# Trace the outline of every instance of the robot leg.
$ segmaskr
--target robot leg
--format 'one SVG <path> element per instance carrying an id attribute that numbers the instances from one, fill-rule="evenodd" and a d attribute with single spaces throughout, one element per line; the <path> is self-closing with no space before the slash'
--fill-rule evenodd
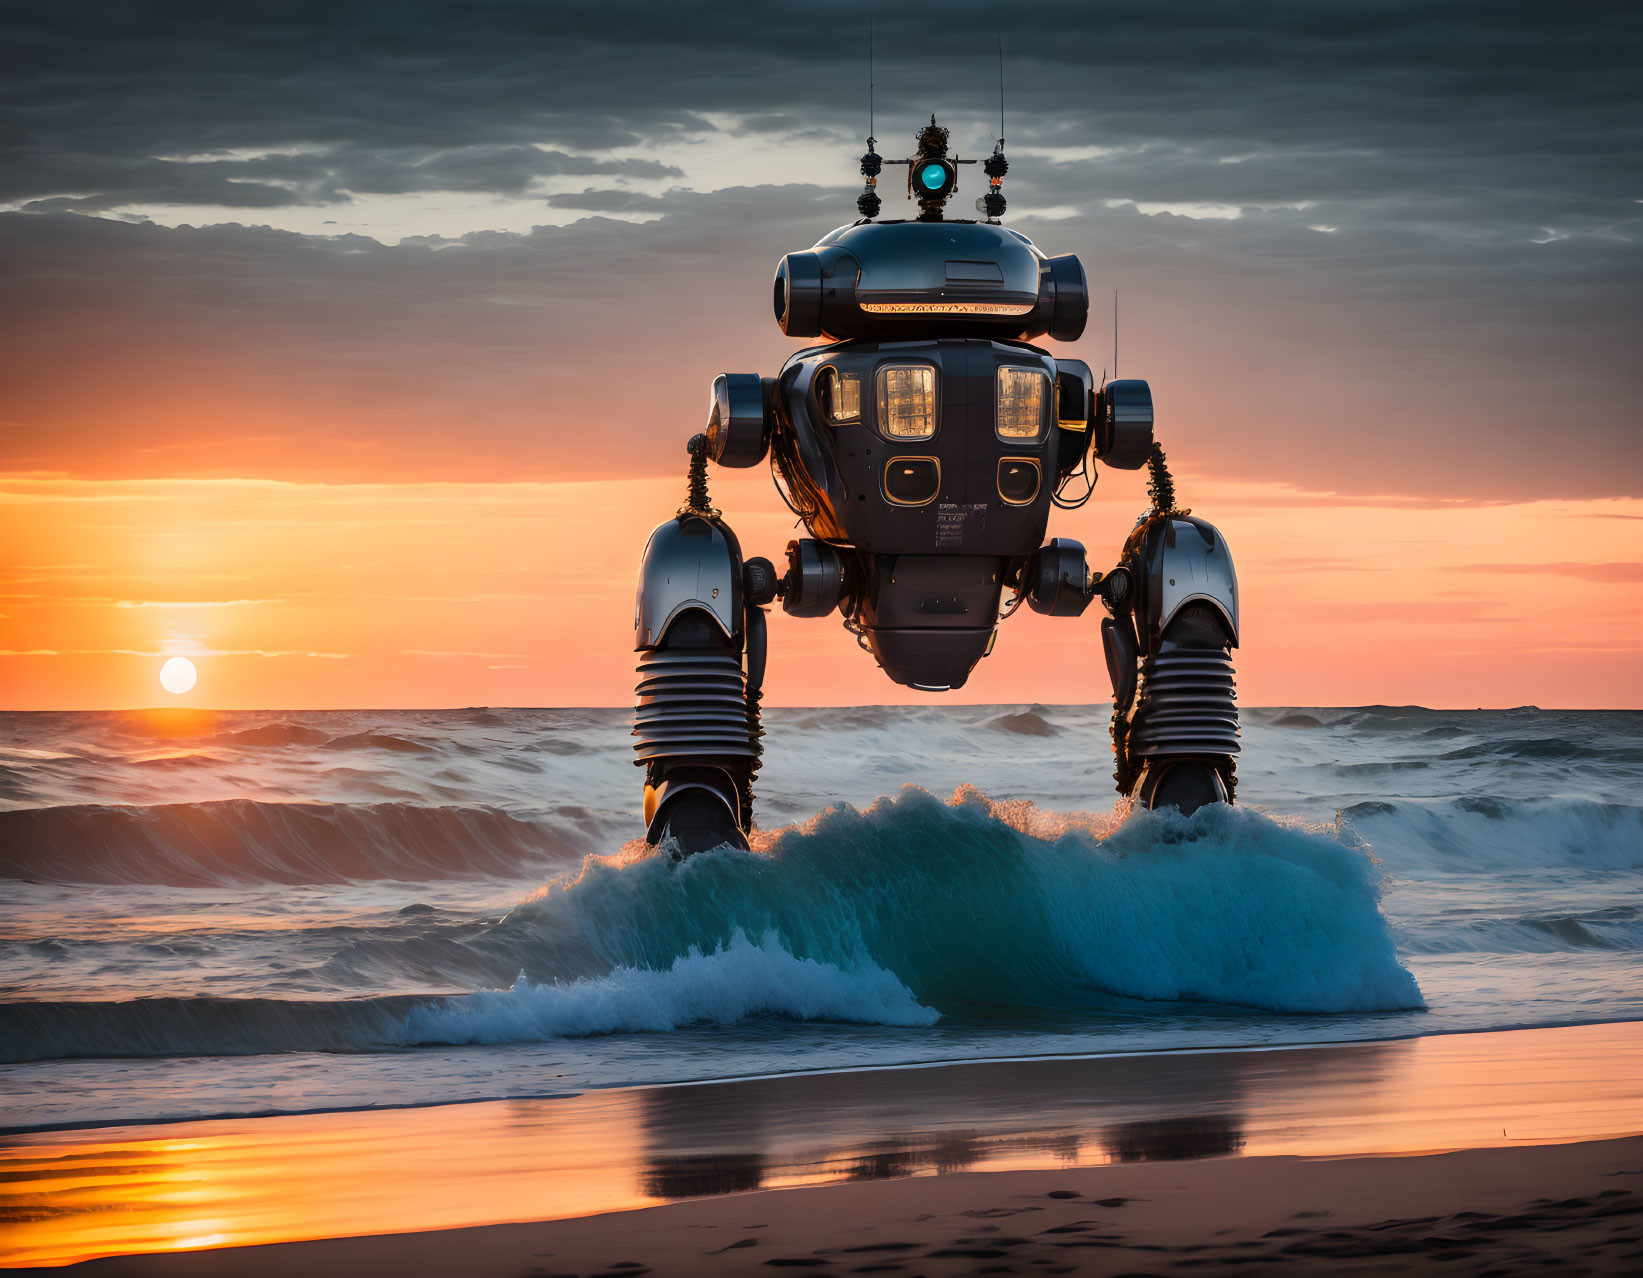
<path id="1" fill-rule="evenodd" d="M 744 848 L 751 823 L 752 786 L 761 752 L 758 705 L 764 664 L 764 615 L 758 604 L 774 593 L 774 572 L 765 560 L 744 564 L 736 537 L 715 514 L 686 509 L 654 530 L 643 556 L 636 611 L 636 649 L 639 655 L 635 718 L 635 762 L 646 769 L 645 808 L 649 844 L 668 844 L 677 858 L 722 845 Z"/>
<path id="2" fill-rule="evenodd" d="M 1103 642 L 1115 700 L 1113 731 L 1119 792 L 1133 795 L 1146 809 L 1173 806 L 1189 813 L 1210 802 L 1231 802 L 1235 791 L 1234 756 L 1240 751 L 1232 648 L 1238 644 L 1237 574 L 1224 537 L 1206 521 L 1173 511 L 1146 520 L 1128 545 L 1122 571 L 1104 580 L 1102 593 L 1112 615 L 1103 622 Z"/>

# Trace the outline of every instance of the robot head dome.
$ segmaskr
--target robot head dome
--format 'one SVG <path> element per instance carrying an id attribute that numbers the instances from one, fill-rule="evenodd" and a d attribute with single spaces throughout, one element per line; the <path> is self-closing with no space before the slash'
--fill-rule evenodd
<path id="1" fill-rule="evenodd" d="M 868 184 L 858 202 L 863 220 L 832 232 L 806 252 L 787 254 L 778 266 L 773 285 L 773 312 L 780 328 L 791 337 L 832 339 L 961 336 L 1028 340 L 1046 334 L 1058 341 L 1076 341 L 1086 325 L 1089 294 L 1083 268 L 1074 255 L 1047 258 L 1024 236 L 996 223 L 1006 204 L 999 188 L 1008 169 L 1002 138 L 983 166 L 990 188 L 976 203 L 988 220 L 943 220 L 944 205 L 957 187 L 958 165 L 975 163 L 949 155 L 949 132 L 932 118 L 917 136 L 917 155 L 905 160 L 886 160 L 875 152 L 872 137 L 860 166 Z M 918 202 L 917 220 L 873 222 L 882 204 L 877 192 L 878 175 L 886 163 L 908 166 L 908 199 Z"/>
<path id="2" fill-rule="evenodd" d="M 788 336 L 840 339 L 943 335 L 1027 339 L 1046 334 L 1058 341 L 1075 341 L 1082 333 L 1088 316 L 1088 289 L 1083 269 L 1075 255 L 1047 258 L 1022 234 L 989 222 L 861 222 L 834 230 L 808 251 L 788 254 L 777 267 L 773 289 L 773 307 L 777 323 Z"/>

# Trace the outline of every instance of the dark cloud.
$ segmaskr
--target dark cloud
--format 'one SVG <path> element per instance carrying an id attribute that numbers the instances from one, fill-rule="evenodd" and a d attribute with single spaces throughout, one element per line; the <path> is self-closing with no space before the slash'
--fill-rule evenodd
<path id="1" fill-rule="evenodd" d="M 660 437 L 697 417 L 706 377 L 728 362 L 766 368 L 782 351 L 764 301 L 773 259 L 850 216 L 864 107 L 866 5 L 741 6 L 482 4 L 87 4 L 7 4 L 0 50 L 0 199 L 47 214 L 0 218 L 12 402 L 10 461 L 41 465 L 72 442 L 41 370 L 115 317 L 217 350 L 240 384 L 292 405 L 285 430 L 316 431 L 363 384 L 430 438 L 464 416 L 462 395 L 499 404 L 503 385 L 566 397 L 577 369 L 616 370 L 655 329 L 669 333 L 668 368 L 694 370 L 689 384 L 653 389 L 662 411 L 632 413 L 631 431 Z M 1343 488 L 1463 496 L 1643 492 L 1635 334 L 1643 330 L 1643 8 L 1512 3 L 1035 4 L 1006 23 L 1011 218 L 1052 251 L 1079 251 L 1097 288 L 1123 291 L 1131 357 L 1175 377 L 1173 430 L 1207 466 Z M 240 228 L 171 231 L 60 217 L 145 204 L 209 205 L 240 224 L 294 205 L 343 206 L 356 197 L 443 191 L 514 198 L 568 177 L 584 189 L 545 196 L 544 208 L 658 217 L 644 228 L 606 220 L 446 245 L 315 239 Z M 938 6 L 876 6 L 879 149 L 896 156 L 932 108 L 972 155 L 996 135 L 995 5 L 963 0 Z M 741 191 L 709 197 L 675 189 L 695 142 L 729 118 L 770 140 L 837 144 L 837 168 L 818 173 L 766 161 Z M 572 436 L 547 437 L 521 420 L 474 441 L 479 452 L 542 465 L 615 465 Z M 1220 219 L 1145 214 L 1137 208 L 1240 212 Z M 135 375 L 96 351 L 103 386 Z M 375 465 L 411 465 L 411 457 L 372 445 Z"/>
<path id="2" fill-rule="evenodd" d="M 572 176 L 651 180 L 683 176 L 679 168 L 643 158 L 600 158 L 517 143 L 443 148 L 332 146 L 280 153 L 237 156 L 220 151 L 186 158 L 100 156 L 92 160 L 70 155 L 24 155 L 0 173 L 0 200 L 20 201 L 37 212 L 69 209 L 90 213 L 127 205 L 205 205 L 232 209 L 346 203 L 352 195 L 455 191 L 518 195 L 539 178 Z M 92 193 L 40 195 L 42 191 L 81 192 L 90 187 Z"/>
<path id="3" fill-rule="evenodd" d="M 700 423 L 707 386 L 716 371 L 773 371 L 791 348 L 768 316 L 769 270 L 800 228 L 824 229 L 836 213 L 831 191 L 787 186 L 656 196 L 642 225 L 596 217 L 523 235 L 481 232 L 456 243 L 313 237 L 236 225 L 175 229 L 70 215 L 0 215 L 0 261 L 18 263 L 0 321 L 0 381 L 9 387 L 0 469 L 67 469 L 82 473 L 256 473 L 363 480 L 396 476 L 484 478 L 602 477 L 673 472 L 678 442 Z M 1054 250 L 1078 249 L 1097 280 L 1118 285 L 1127 296 L 1123 372 L 1153 379 L 1162 435 L 1184 468 L 1347 493 L 1404 493 L 1437 500 L 1607 495 L 1639 489 L 1633 403 L 1591 392 L 1629 352 L 1633 329 L 1564 340 L 1553 356 L 1517 347 L 1508 298 L 1486 307 L 1465 299 L 1412 312 L 1400 301 L 1344 292 L 1339 268 L 1274 273 L 1262 253 L 1280 229 L 1247 227 L 1243 242 L 1183 243 L 1172 220 L 1116 210 L 1073 235 L 1068 223 L 1020 224 Z M 1075 353 L 1103 364 L 1104 315 Z M 1520 360 L 1523 376 L 1499 376 Z"/>
<path id="4" fill-rule="evenodd" d="M 312 155 L 270 157 L 246 162 L 248 172 L 270 169 L 282 170 L 287 180 L 325 200 L 356 194 L 401 194 L 443 191 L 486 192 L 502 195 L 519 195 L 536 179 L 563 176 L 600 176 L 627 179 L 654 179 L 683 176 L 679 169 L 653 160 L 576 155 L 524 144 L 497 144 L 432 149 L 409 147 L 370 149 L 356 146 L 337 147 Z"/>
<path id="5" fill-rule="evenodd" d="M 666 201 L 659 197 L 616 189 L 587 189 L 582 191 L 557 194 L 546 197 L 546 201 L 551 207 L 604 213 L 661 211 L 666 205 Z"/>
<path id="6" fill-rule="evenodd" d="M 413 3 L 400 5 L 79 3 L 9 4 L 9 39 L 0 45 L 7 146 L 20 164 L 8 191 L 26 197 L 97 193 L 58 187 L 65 156 L 90 173 L 148 158 L 306 145 L 380 157 L 394 171 L 471 149 L 475 168 L 508 192 L 532 169 L 519 150 L 541 142 L 577 148 L 653 145 L 706 128 L 706 116 L 727 112 L 770 134 L 860 136 L 864 118 L 866 4 L 762 6 L 755 21 L 742 6 Z M 1213 0 L 1168 4 L 1034 5 L 1005 24 L 1012 143 L 1153 148 L 1110 194 L 1124 198 L 1209 198 L 1218 190 L 1257 202 L 1316 197 L 1318 185 L 1344 193 L 1411 190 L 1430 197 L 1537 194 L 1550 205 L 1636 198 L 1643 125 L 1638 84 L 1643 25 L 1637 6 L 1586 5 L 1578 18 L 1534 3 L 1301 3 L 1230 7 Z M 929 108 L 953 115 L 967 146 L 992 141 L 997 7 L 973 1 L 877 10 L 879 131 L 893 149 Z"/>
<path id="7" fill-rule="evenodd" d="M 666 216 L 643 227 L 595 217 L 522 235 L 481 232 L 461 241 L 385 244 L 360 236 L 318 237 L 237 225 L 173 228 L 64 214 L 0 214 L 0 262 L 8 263 L 7 306 L 0 310 L 1 470 L 65 470 L 90 474 L 234 474 L 253 464 L 259 473 L 314 478 L 566 478 L 671 472 L 681 439 L 700 424 L 710 376 L 725 366 L 769 370 L 790 347 L 769 316 L 769 272 L 797 225 L 825 220 L 825 196 L 812 188 L 760 188 L 708 196 L 677 193 L 665 202 Z M 710 323 L 701 322 L 704 295 L 715 303 Z"/>

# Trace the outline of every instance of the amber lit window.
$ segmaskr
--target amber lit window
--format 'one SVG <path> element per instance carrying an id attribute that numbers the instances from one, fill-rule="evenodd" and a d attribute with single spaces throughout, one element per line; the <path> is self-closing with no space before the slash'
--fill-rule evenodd
<path id="1" fill-rule="evenodd" d="M 999 436 L 1006 439 L 1031 440 L 1038 438 L 1042 429 L 1047 377 L 1041 370 L 1006 367 L 997 369 L 996 427 Z"/>
<path id="2" fill-rule="evenodd" d="M 891 439 L 929 439 L 935 433 L 937 422 L 937 402 L 935 369 L 927 365 L 892 365 L 879 368 L 877 375 L 877 419 L 880 432 Z"/>
<path id="3" fill-rule="evenodd" d="M 861 392 L 860 377 L 855 374 L 841 374 L 830 366 L 823 369 L 819 381 L 817 395 L 827 419 L 834 423 L 858 420 L 861 412 Z"/>

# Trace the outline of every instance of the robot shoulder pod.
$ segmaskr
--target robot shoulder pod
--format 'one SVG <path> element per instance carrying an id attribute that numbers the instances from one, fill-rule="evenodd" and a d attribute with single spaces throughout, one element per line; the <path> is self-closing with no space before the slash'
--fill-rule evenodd
<path id="1" fill-rule="evenodd" d="M 1152 636 L 1161 637 L 1186 606 L 1199 601 L 1210 606 L 1225 625 L 1230 646 L 1238 646 L 1239 612 L 1236 570 L 1225 537 L 1209 522 L 1182 513 L 1158 521 L 1149 529 L 1143 551 L 1142 589 L 1146 623 Z"/>
<path id="2" fill-rule="evenodd" d="M 635 611 L 635 649 L 641 651 L 658 647 L 673 624 L 687 614 L 696 613 L 706 617 L 728 642 L 739 637 L 742 627 L 742 559 L 739 545 L 730 529 L 719 521 L 683 512 L 654 529 L 643 554 Z"/>

